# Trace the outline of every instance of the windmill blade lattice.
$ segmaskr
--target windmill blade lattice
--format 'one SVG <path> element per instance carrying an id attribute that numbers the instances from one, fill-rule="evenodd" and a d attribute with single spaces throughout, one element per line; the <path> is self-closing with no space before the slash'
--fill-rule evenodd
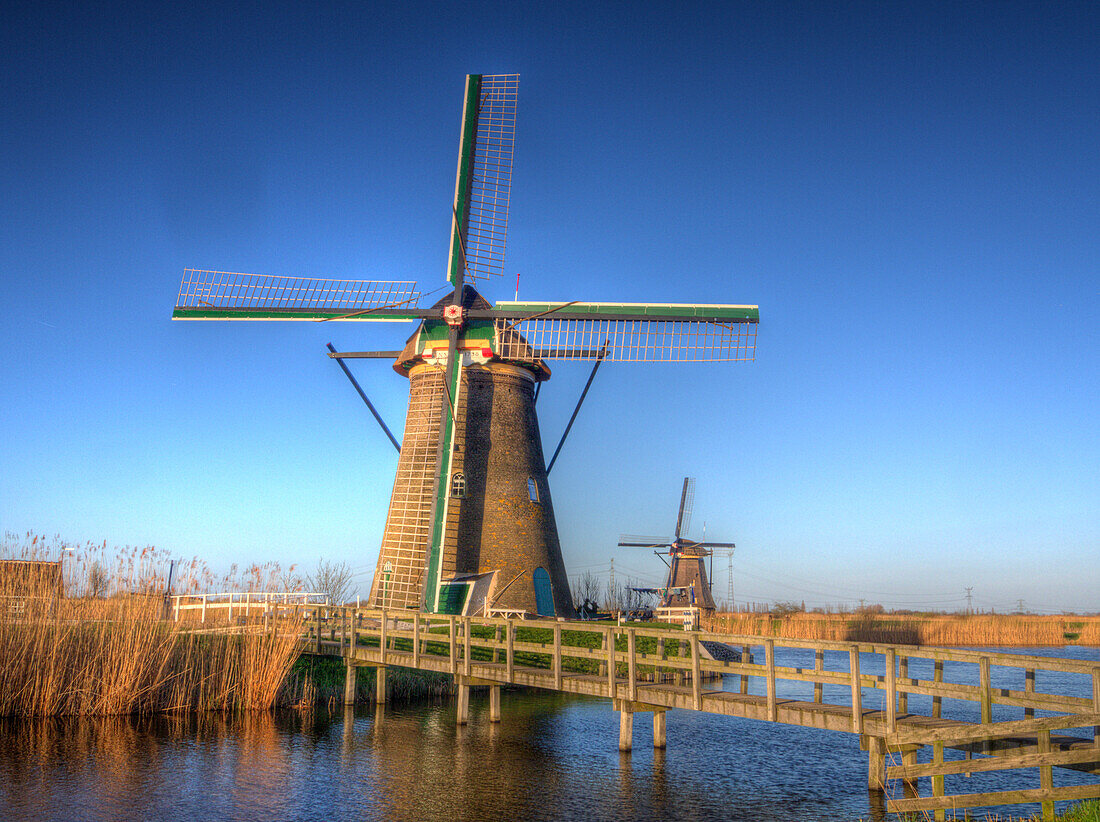
<path id="1" fill-rule="evenodd" d="M 497 351 L 503 358 L 530 361 L 536 359 L 597 360 L 606 343 L 606 361 L 631 362 L 682 362 L 751 361 L 755 358 L 758 312 L 755 306 L 718 306 L 624 305 L 605 307 L 599 304 L 579 304 L 536 318 L 497 319 L 496 323 Z M 514 303 L 497 303 L 496 310 L 519 313 L 525 306 Z M 534 314 L 541 306 L 532 306 Z"/>
<path id="2" fill-rule="evenodd" d="M 194 269 L 184 269 L 175 308 L 178 320 L 191 312 L 206 320 L 208 311 L 225 311 L 229 314 L 251 310 L 262 310 L 266 312 L 325 311 L 355 311 L 387 306 L 415 306 L 420 294 L 414 281 L 383 281 L 296 277 Z M 276 319 L 277 315 L 261 318 Z"/>
<path id="3" fill-rule="evenodd" d="M 502 274 L 511 186 L 518 93 L 519 74 L 505 75 L 486 75 L 481 78 L 480 107 L 473 157 L 465 252 L 467 278 L 475 280 Z"/>

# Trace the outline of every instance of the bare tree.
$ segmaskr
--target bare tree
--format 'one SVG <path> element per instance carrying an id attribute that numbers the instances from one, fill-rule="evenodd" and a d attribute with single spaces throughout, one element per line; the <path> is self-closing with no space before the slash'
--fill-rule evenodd
<path id="1" fill-rule="evenodd" d="M 349 595 L 353 574 L 346 563 L 336 563 L 320 559 L 315 574 L 308 574 L 306 578 L 307 587 L 310 592 L 323 593 L 328 596 L 330 604 L 337 605 L 343 604 Z"/>
<path id="2" fill-rule="evenodd" d="M 574 602 L 577 609 L 585 612 L 594 611 L 598 608 L 603 592 L 603 583 L 597 576 L 590 571 L 586 571 L 576 582 L 574 589 Z"/>
<path id="3" fill-rule="evenodd" d="M 106 569 L 99 560 L 95 560 L 89 569 L 87 580 L 87 592 L 89 597 L 96 598 L 101 598 L 107 594 L 108 584 L 108 575 Z"/>

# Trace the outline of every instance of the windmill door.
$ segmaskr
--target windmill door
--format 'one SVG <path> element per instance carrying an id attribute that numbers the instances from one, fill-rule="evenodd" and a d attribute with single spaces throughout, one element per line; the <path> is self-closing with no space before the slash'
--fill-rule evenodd
<path id="1" fill-rule="evenodd" d="M 545 568 L 537 567 L 533 575 L 533 581 L 536 599 L 536 608 L 538 616 L 555 616 L 555 612 L 551 584 L 549 575 Z"/>

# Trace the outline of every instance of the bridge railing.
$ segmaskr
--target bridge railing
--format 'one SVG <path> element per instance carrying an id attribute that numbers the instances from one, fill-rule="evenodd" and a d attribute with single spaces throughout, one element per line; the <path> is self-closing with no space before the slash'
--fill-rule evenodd
<path id="1" fill-rule="evenodd" d="M 630 682 L 643 679 L 690 679 L 697 696 L 706 675 L 738 676 L 740 693 L 748 695 L 752 679 L 762 682 L 769 718 L 775 718 L 778 682 L 812 683 L 812 702 L 823 703 L 825 685 L 844 686 L 850 696 L 852 731 L 865 733 L 864 696 L 867 690 L 882 692 L 879 704 L 867 706 L 882 713 L 876 719 L 885 734 L 897 732 L 897 717 L 910 714 L 910 695 L 931 696 L 930 717 L 940 718 L 944 698 L 973 702 L 978 706 L 981 724 L 993 724 L 994 705 L 1021 708 L 1025 719 L 1034 716 L 1036 710 L 1077 714 L 1100 710 L 1100 663 L 994 651 L 935 648 L 862 642 L 807 640 L 683 630 L 675 627 L 484 617 L 451 617 L 408 612 L 336 607 L 311 609 L 306 619 L 308 635 L 317 647 L 342 653 L 353 643 L 374 646 L 385 632 L 388 645 L 399 639 L 416 654 L 441 655 L 446 651 L 452 670 L 477 654 L 513 665 L 519 653 L 527 664 L 553 669 L 556 681 L 565 668 L 621 671 Z M 1091 697 L 1036 690 L 1036 678 L 1044 673 L 1077 674 L 1091 679 Z M 800 649 L 814 652 L 813 668 L 777 665 L 775 648 Z M 720 643 L 740 650 L 741 661 L 712 659 L 700 647 L 700 643 Z M 920 659 L 932 673 L 932 679 L 911 676 L 912 663 Z M 863 670 L 866 655 L 876 655 L 874 673 Z M 992 667 L 1001 669 L 993 685 Z M 569 663 L 578 660 L 588 661 L 587 667 Z M 1014 679 L 1018 687 L 1003 686 Z"/>

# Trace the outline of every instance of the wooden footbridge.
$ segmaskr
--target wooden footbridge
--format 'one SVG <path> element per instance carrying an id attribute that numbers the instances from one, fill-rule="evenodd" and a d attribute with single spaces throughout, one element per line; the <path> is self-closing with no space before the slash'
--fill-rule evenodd
<path id="1" fill-rule="evenodd" d="M 341 657 L 347 665 L 346 701 L 353 701 L 358 667 L 377 668 L 376 699 L 385 702 L 385 669 L 394 666 L 451 674 L 456 682 L 456 722 L 468 722 L 470 687 L 489 687 L 491 722 L 500 721 L 501 685 L 533 687 L 608 699 L 620 714 L 619 750 L 631 750 L 634 713 L 652 713 L 654 746 L 666 746 L 666 711 L 674 708 L 857 734 L 868 755 L 868 789 L 885 793 L 888 812 L 928 811 L 941 820 L 949 809 L 1041 802 L 1044 818 L 1053 818 L 1055 801 L 1100 798 L 1100 783 L 1054 786 L 1055 767 L 1100 775 L 1100 662 L 988 652 L 851 642 L 799 640 L 709 633 L 646 624 L 461 617 L 300 604 L 293 609 L 303 628 L 302 652 Z M 1023 788 L 980 793 L 946 790 L 965 786 L 959 775 L 1018 769 Z M 977 722 L 943 716 L 943 700 L 969 702 Z M 783 667 L 776 662 L 776 649 L 799 649 L 813 667 Z M 776 683 L 801 683 L 807 699 L 780 698 Z M 910 710 L 910 695 L 930 697 L 918 701 L 931 708 L 922 714 Z M 1063 694 L 1037 690 L 1037 679 L 1058 683 Z M 909 675 L 912 668 L 932 671 L 931 680 Z M 740 653 L 709 654 L 719 643 Z M 735 677 L 733 690 L 721 689 L 721 677 Z M 267 605 L 265 623 L 278 610 L 290 606 Z M 1016 717 L 994 721 L 994 715 L 1016 714 L 999 706 L 1020 710 Z"/>

